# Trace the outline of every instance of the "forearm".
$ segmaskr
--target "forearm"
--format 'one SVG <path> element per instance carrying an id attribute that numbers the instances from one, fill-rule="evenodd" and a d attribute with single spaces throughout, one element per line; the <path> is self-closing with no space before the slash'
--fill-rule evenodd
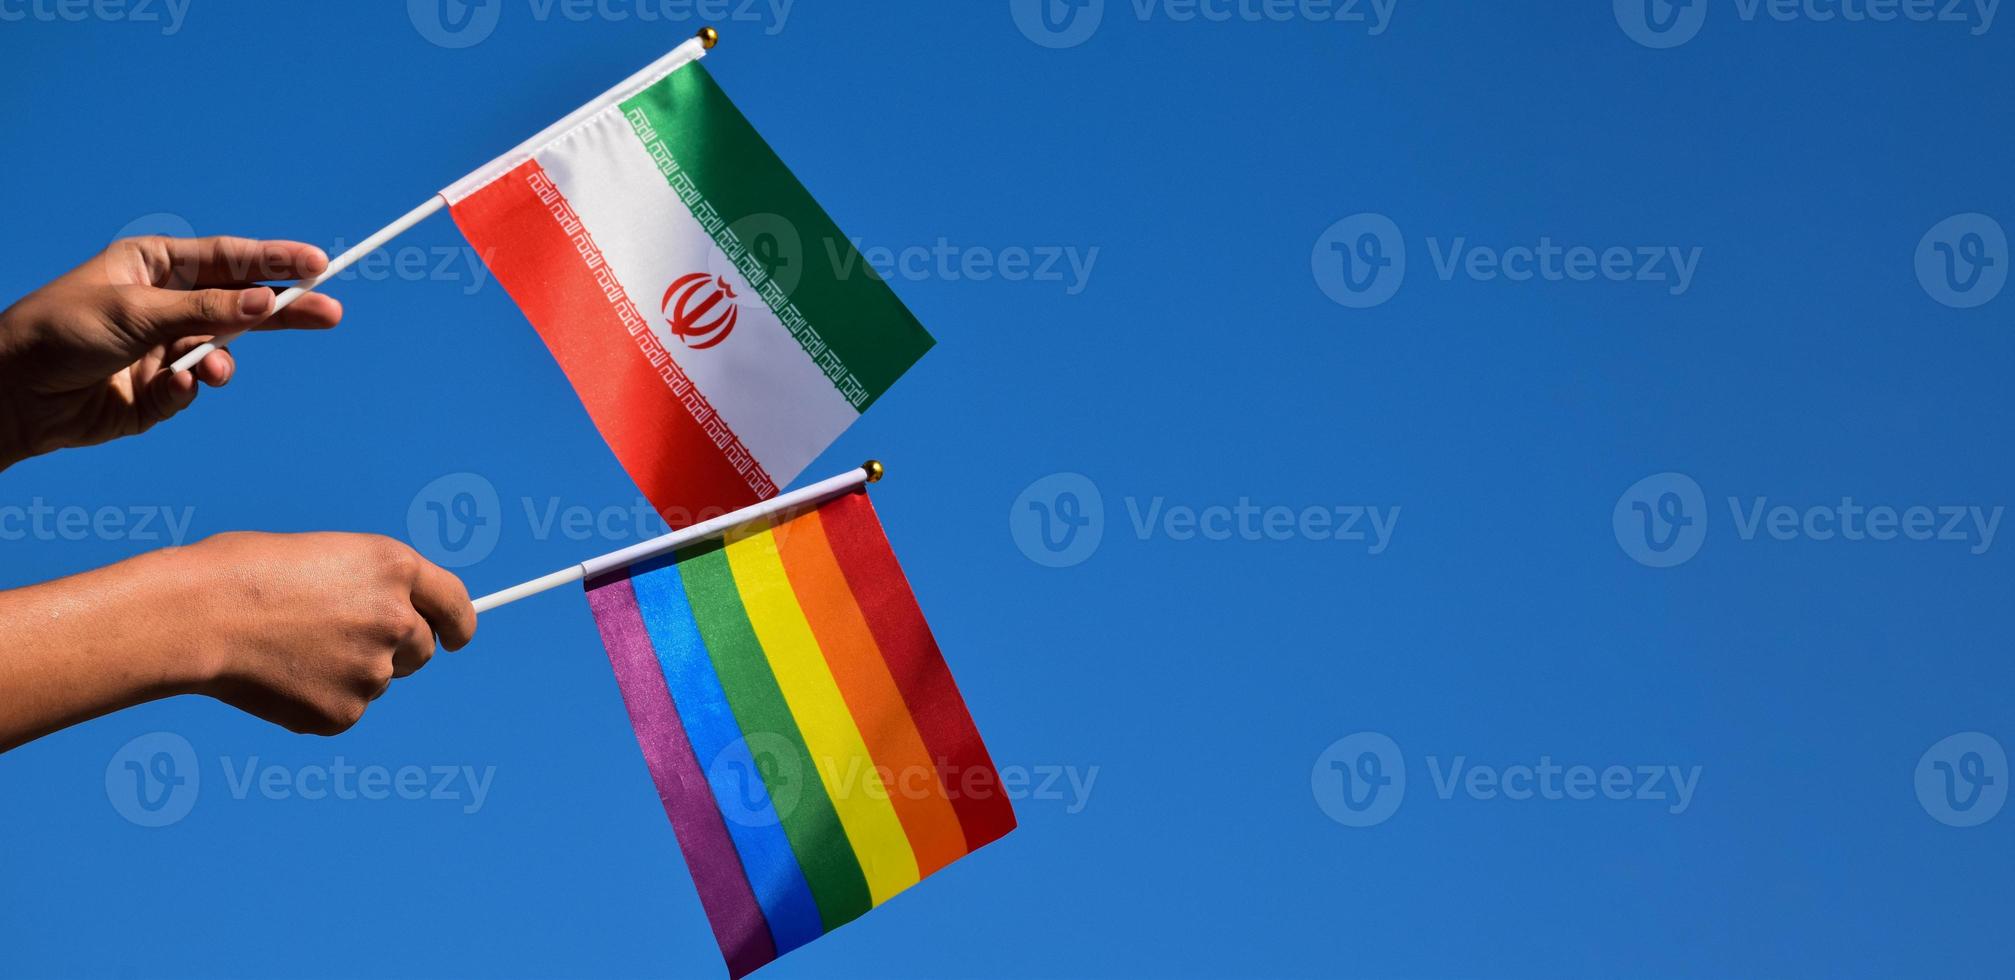
<path id="1" fill-rule="evenodd" d="M 0 703 L 0 751 L 6 751 L 46 734 L 123 708 L 179 694 L 200 692 L 214 672 L 200 643 L 191 642 L 192 631 L 176 619 L 176 594 L 187 597 L 189 584 L 171 553 L 156 553 L 58 581 L 0 593 Z"/>

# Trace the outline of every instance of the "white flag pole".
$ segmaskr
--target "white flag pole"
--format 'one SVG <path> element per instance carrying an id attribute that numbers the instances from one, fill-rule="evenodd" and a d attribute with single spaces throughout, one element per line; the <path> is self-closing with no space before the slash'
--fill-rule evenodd
<path id="1" fill-rule="evenodd" d="M 480 614 L 527 597 L 676 551 L 680 548 L 726 534 L 742 526 L 792 509 L 819 504 L 880 480 L 884 472 L 881 462 L 872 460 L 848 472 L 668 534 L 600 556 L 474 600 L 475 611 Z"/>
<path id="2" fill-rule="evenodd" d="M 660 77 L 667 71 L 696 59 L 718 43 L 719 35 L 714 27 L 704 27 L 694 38 L 541 132 L 502 157 L 451 186 L 450 191 L 492 171 L 507 162 L 514 165 L 551 138 L 573 127 L 589 116 L 634 91 L 644 79 Z M 277 313 L 305 294 L 316 289 L 352 265 L 447 205 L 446 192 L 435 196 L 332 260 L 328 268 L 316 278 L 288 288 L 277 297 L 273 311 Z M 218 337 L 195 348 L 174 361 L 170 370 L 175 373 L 189 371 L 205 356 L 242 336 L 243 332 Z"/>
<path id="3" fill-rule="evenodd" d="M 364 257 L 441 209 L 446 203 L 443 197 L 436 195 L 332 260 L 323 273 L 308 281 L 294 285 L 278 295 L 273 308 L 273 314 L 283 310 L 301 296 L 318 288 Z M 175 374 L 189 370 L 210 353 L 241 337 L 241 333 L 222 335 L 189 351 L 170 365 Z"/>

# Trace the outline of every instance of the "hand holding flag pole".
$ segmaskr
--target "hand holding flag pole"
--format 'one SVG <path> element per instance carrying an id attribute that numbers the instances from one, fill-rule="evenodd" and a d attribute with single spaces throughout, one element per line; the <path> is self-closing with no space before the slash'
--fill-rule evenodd
<path id="1" fill-rule="evenodd" d="M 320 275 L 288 288 L 277 296 L 271 313 L 277 314 L 302 296 L 318 288 L 364 257 L 416 225 L 445 206 L 445 200 L 437 195 L 333 259 Z M 170 365 L 172 372 L 179 373 L 190 370 L 208 354 L 242 337 L 241 333 L 221 335 L 189 351 Z"/>
<path id="2" fill-rule="evenodd" d="M 812 507 L 880 480 L 885 472 L 881 462 L 871 460 L 853 470 L 727 514 L 583 562 L 476 599 L 473 604 L 478 614 L 549 590 L 670 553 L 687 546 L 726 534 L 741 526 L 802 507 Z"/>
<path id="3" fill-rule="evenodd" d="M 448 205 L 445 194 L 437 194 L 332 260 L 323 273 L 311 280 L 293 286 L 277 295 L 272 312 L 276 314 L 307 293 L 317 289 L 363 258 Z M 719 39 L 718 31 L 710 26 L 701 29 L 694 38 L 671 53 L 535 136 L 505 156 L 515 156 L 539 145 L 556 133 L 575 126 L 584 115 L 602 109 L 619 94 L 631 89 L 638 77 L 665 70 L 664 66 L 697 59 L 703 51 L 714 49 Z M 188 371 L 210 353 L 237 340 L 242 333 L 217 337 L 191 350 L 172 363 L 171 372 L 178 373 Z"/>

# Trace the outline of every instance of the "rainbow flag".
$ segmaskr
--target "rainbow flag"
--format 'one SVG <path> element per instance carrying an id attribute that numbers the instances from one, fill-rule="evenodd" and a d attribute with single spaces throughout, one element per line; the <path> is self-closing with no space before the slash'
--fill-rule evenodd
<path id="1" fill-rule="evenodd" d="M 591 580 L 588 595 L 640 745 L 732 977 L 738 978 L 853 919 L 950 863 L 1011 831 L 1016 822 L 993 765 L 865 492 L 853 492 L 810 510 L 748 525 L 721 539 Z"/>

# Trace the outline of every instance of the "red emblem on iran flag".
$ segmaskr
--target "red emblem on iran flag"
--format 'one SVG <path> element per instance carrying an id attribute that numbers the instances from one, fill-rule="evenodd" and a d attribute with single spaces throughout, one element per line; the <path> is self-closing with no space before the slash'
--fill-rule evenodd
<path id="1" fill-rule="evenodd" d="M 738 321 L 739 311 L 734 290 L 724 278 L 705 273 L 693 273 L 682 276 L 673 282 L 664 295 L 662 311 L 673 335 L 690 349 L 701 350 L 716 346 L 727 338 Z"/>

